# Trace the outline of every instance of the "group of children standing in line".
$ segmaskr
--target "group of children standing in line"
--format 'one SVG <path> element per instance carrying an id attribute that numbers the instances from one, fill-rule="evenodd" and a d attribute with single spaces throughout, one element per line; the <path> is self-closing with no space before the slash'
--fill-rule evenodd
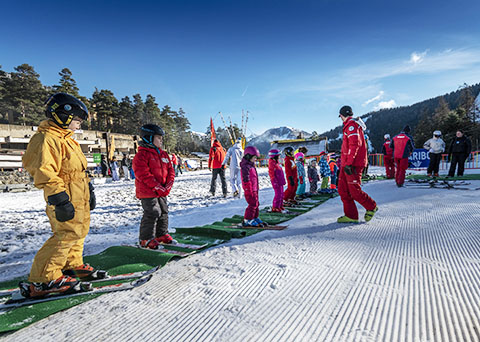
<path id="1" fill-rule="evenodd" d="M 308 165 L 308 173 L 305 169 L 305 155 L 307 151 L 306 147 L 301 147 L 296 151 L 291 147 L 286 147 L 283 151 L 285 157 L 284 161 L 285 173 L 280 160 L 282 153 L 279 149 L 271 149 L 268 154 L 269 158 L 268 165 L 270 179 L 275 193 L 271 211 L 274 212 L 285 212 L 285 208 L 297 204 L 297 200 L 319 192 L 329 192 L 336 191 L 337 174 L 339 169 L 338 162 L 336 154 L 328 155 L 323 151 L 320 155 L 320 175 L 318 171 L 316 159 L 312 159 Z M 258 177 L 255 166 L 255 162 L 260 156 L 258 149 L 252 145 L 245 148 L 243 159 L 241 163 L 241 173 L 242 185 L 248 205 L 245 211 L 243 226 L 264 226 L 267 224 L 259 219 L 258 181 Z M 310 184 L 310 191 L 306 193 L 306 180 L 307 176 Z M 321 190 L 317 192 L 319 179 L 322 179 Z M 285 184 L 288 187 L 284 190 Z M 330 190 L 328 188 L 330 181 Z"/>

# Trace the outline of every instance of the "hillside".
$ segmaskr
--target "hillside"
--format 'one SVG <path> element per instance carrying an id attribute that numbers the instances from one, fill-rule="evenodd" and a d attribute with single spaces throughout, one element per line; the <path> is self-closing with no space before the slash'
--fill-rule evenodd
<path id="1" fill-rule="evenodd" d="M 402 130 L 403 127 L 407 124 L 411 126 L 413 136 L 415 133 L 415 128 L 421 119 L 423 115 L 432 115 L 437 107 L 441 98 L 444 98 L 450 109 L 458 108 L 460 99 L 461 89 L 447 94 L 416 103 L 412 105 L 370 112 L 361 116 L 367 126 L 367 133 L 373 146 L 375 152 L 380 151 L 384 140 L 383 139 L 384 134 L 388 133 L 393 136 Z M 329 140 L 329 150 L 337 150 L 341 147 L 342 125 L 323 133 L 320 136 L 327 136 Z M 474 97 L 477 97 L 480 91 L 480 83 L 475 85 L 468 87 Z"/>

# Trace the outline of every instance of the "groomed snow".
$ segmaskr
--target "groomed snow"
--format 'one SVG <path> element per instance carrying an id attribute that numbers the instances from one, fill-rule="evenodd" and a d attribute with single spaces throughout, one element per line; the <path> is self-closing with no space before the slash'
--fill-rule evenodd
<path id="1" fill-rule="evenodd" d="M 378 203 L 380 210 L 371 222 L 354 225 L 341 225 L 334 222 L 342 212 L 341 200 L 336 198 L 289 222 L 287 230 L 262 232 L 247 238 L 238 239 L 166 265 L 145 286 L 124 293 L 108 294 L 45 319 L 4 338 L 13 341 L 77 340 L 82 341 L 314 341 L 478 341 L 480 337 L 480 191 L 415 188 L 397 188 L 393 181 L 370 182 L 363 187 Z M 113 242 L 102 244 L 100 240 L 117 239 L 117 244 L 135 237 L 140 213 L 130 185 L 107 184 L 98 188 L 98 197 L 111 193 L 111 199 L 101 199 L 98 213 L 93 219 L 94 229 L 110 229 L 104 233 L 91 234 L 87 243 L 87 252 L 97 252 Z M 243 211 L 244 200 L 213 200 L 214 204 L 206 206 L 211 201 L 204 198 L 191 200 L 185 196 L 185 202 L 171 198 L 171 223 L 184 226 L 207 223 Z M 35 217 L 40 231 L 47 229 L 42 220 L 41 195 L 22 195 L 22 209 L 11 204 L 13 194 L 0 194 L 1 201 L 9 207 L 9 221 L 22 223 L 22 216 Z M 208 183 L 208 173 L 197 173 L 179 177 L 179 188 L 183 177 L 189 186 L 198 183 L 198 188 Z M 3 276 L 32 261 L 24 255 L 20 266 L 14 265 L 13 260 L 1 271 Z M 266 206 L 272 197 L 272 190 L 261 190 L 261 203 Z M 19 242 L 10 244 L 11 252 L 21 257 Z M 35 224 L 28 223 L 21 232 L 35 231 Z M 263 188 L 268 182 L 266 172 L 261 170 Z M 472 181 L 468 188 L 479 188 L 480 181 Z M 2 238 L 6 224 L 2 223 Z"/>

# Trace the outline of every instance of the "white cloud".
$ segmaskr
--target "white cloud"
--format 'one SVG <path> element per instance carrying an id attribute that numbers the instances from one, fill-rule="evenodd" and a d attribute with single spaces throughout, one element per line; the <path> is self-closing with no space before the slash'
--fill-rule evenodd
<path id="1" fill-rule="evenodd" d="M 378 103 L 374 108 L 374 110 L 387 109 L 392 108 L 396 106 L 396 104 L 395 100 L 392 99 L 388 101 L 383 101 Z"/>
<path id="2" fill-rule="evenodd" d="M 426 54 L 427 56 L 427 51 L 422 52 L 424 53 L 420 53 L 414 52 L 412 53 L 410 58 L 410 62 L 415 65 L 420 63 L 424 61 Z"/>
<path id="3" fill-rule="evenodd" d="M 378 95 L 364 102 L 362 106 L 364 106 L 364 107 L 371 103 L 379 100 L 383 97 L 384 93 L 384 91 L 380 91 Z"/>

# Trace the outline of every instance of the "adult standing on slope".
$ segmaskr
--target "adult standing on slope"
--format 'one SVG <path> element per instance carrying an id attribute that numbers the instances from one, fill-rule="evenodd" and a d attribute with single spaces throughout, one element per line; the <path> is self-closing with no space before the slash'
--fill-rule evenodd
<path id="1" fill-rule="evenodd" d="M 371 220 L 378 209 L 376 202 L 366 193 L 361 188 L 361 180 L 362 172 L 367 164 L 367 149 L 364 136 L 365 124 L 359 119 L 357 120 L 353 119 L 353 112 L 351 106 L 343 106 L 339 112 L 339 116 L 343 122 L 343 136 L 341 152 L 342 164 L 339 177 L 338 188 L 338 192 L 341 198 L 345 215 L 338 218 L 336 222 L 343 223 L 358 223 L 358 212 L 355 201 L 359 203 L 367 210 L 364 217 L 367 222 Z"/>
<path id="2" fill-rule="evenodd" d="M 393 179 L 395 176 L 395 167 L 393 155 L 393 149 L 390 147 L 391 143 L 391 138 L 389 134 L 385 134 L 384 137 L 384 143 L 382 147 L 382 153 L 384 157 L 384 164 L 386 171 L 386 175 L 387 179 Z"/>
<path id="3" fill-rule="evenodd" d="M 435 177 L 438 177 L 439 167 L 440 162 L 442 157 L 442 154 L 445 150 L 445 143 L 441 137 L 441 131 L 437 130 L 433 132 L 433 137 L 425 142 L 423 147 L 429 151 L 430 162 L 427 170 L 427 174 L 429 177 L 432 176 L 432 172 Z"/>
<path id="4" fill-rule="evenodd" d="M 67 293 L 79 290 L 79 282 L 76 278 L 87 280 L 106 277 L 106 272 L 96 270 L 87 264 L 83 264 L 83 251 L 85 238 L 88 233 L 90 224 L 90 211 L 94 209 L 96 204 L 94 192 L 90 180 L 86 174 L 87 162 L 79 144 L 72 138 L 74 131 L 79 129 L 82 122 L 88 118 L 88 109 L 80 100 L 66 93 L 57 93 L 49 98 L 46 103 L 46 115 L 48 119 L 41 122 L 36 133 L 31 139 L 23 158 L 23 165 L 33 178 L 35 186 L 44 191 L 44 197 L 47 203 L 46 213 L 49 219 L 53 234 L 44 244 L 35 256 L 29 277 L 29 282 L 20 283 L 21 293 L 27 297 L 40 297 L 53 293 Z"/>
<path id="5" fill-rule="evenodd" d="M 210 150 L 209 155 L 209 159 L 208 166 L 211 171 L 212 169 L 212 178 L 211 183 L 210 192 L 214 197 L 216 188 L 216 179 L 219 174 L 222 185 L 223 198 L 227 196 L 227 186 L 225 178 L 225 168 L 222 164 L 225 158 L 225 151 L 218 140 L 219 139 L 215 139 L 213 145 Z"/>
<path id="6" fill-rule="evenodd" d="M 464 172 L 464 168 L 465 160 L 467 159 L 471 152 L 472 147 L 470 139 L 463 134 L 465 133 L 461 130 L 457 130 L 455 139 L 452 142 L 449 148 L 448 153 L 452 156 L 451 160 L 451 164 L 448 175 L 449 177 L 453 177 L 455 174 L 456 165 L 458 164 L 458 176 L 463 176 Z"/>
<path id="7" fill-rule="evenodd" d="M 410 134 L 410 126 L 406 125 L 400 133 L 392 139 L 390 146 L 393 150 L 393 153 L 396 169 L 395 177 L 397 186 L 402 187 L 404 183 L 405 178 L 405 174 L 409 164 L 408 159 L 412 153 L 414 149 L 414 144 L 412 136 Z"/>
<path id="8" fill-rule="evenodd" d="M 222 166 L 226 166 L 226 163 L 230 161 L 230 182 L 234 197 L 241 197 L 241 170 L 240 163 L 243 157 L 242 138 L 238 138 L 236 142 L 233 146 L 229 148 L 226 154 L 224 161 L 222 162 Z"/>

